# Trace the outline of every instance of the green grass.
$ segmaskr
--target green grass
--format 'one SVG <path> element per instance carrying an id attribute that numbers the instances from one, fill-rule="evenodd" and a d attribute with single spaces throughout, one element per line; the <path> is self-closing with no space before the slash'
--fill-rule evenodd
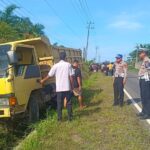
<path id="1" fill-rule="evenodd" d="M 122 108 L 118 107 L 112 107 L 113 100 L 112 83 L 112 77 L 106 77 L 99 73 L 95 73 L 90 76 L 88 80 L 84 81 L 84 100 L 88 106 L 85 110 L 81 111 L 78 110 L 78 104 L 74 98 L 74 119 L 72 122 L 68 122 L 67 119 L 66 110 L 64 110 L 64 120 L 62 123 L 58 123 L 56 114 L 54 111 L 48 113 L 47 119 L 43 120 L 35 125 L 35 131 L 22 141 L 18 142 L 19 146 L 15 149 L 24 150 L 48 150 L 52 149 L 57 150 L 115 150 L 150 150 L 150 135 L 148 131 L 141 124 L 141 123 L 136 116 L 134 111 L 131 105 L 126 105 Z"/>
<path id="2" fill-rule="evenodd" d="M 130 72 L 135 72 L 136 74 L 139 70 L 134 67 L 135 66 L 130 65 L 129 64 L 128 69 Z"/>

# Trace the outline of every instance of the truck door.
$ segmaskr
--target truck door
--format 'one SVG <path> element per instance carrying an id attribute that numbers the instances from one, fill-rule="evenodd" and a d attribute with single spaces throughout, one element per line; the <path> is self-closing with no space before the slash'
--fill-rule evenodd
<path id="1" fill-rule="evenodd" d="M 37 84 L 37 79 L 40 79 L 41 77 L 40 69 L 38 65 L 37 64 L 36 56 L 35 52 L 34 47 L 30 46 L 20 46 L 16 47 L 16 52 L 18 57 L 19 63 L 15 66 L 14 71 L 15 75 L 14 82 L 15 95 L 17 99 L 18 104 L 20 105 L 20 109 L 22 110 L 28 103 L 28 101 L 30 97 L 30 95 L 33 90 L 42 88 L 42 87 L 38 82 Z"/>

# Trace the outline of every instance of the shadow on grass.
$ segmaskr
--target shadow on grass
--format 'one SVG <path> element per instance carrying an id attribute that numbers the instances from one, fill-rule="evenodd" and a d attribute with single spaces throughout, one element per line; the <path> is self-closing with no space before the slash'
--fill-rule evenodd
<path id="1" fill-rule="evenodd" d="M 101 93 L 103 90 L 104 89 L 83 89 L 83 103 L 89 107 L 95 106 L 99 105 L 102 101 L 100 100 L 96 100 L 94 103 L 93 101 L 97 95 Z M 73 103 L 73 107 L 74 109 L 79 108 L 79 103 L 77 99 L 77 97 L 73 97 L 72 99 Z"/>
<path id="2" fill-rule="evenodd" d="M 79 117 L 88 116 L 98 112 L 101 110 L 100 105 L 101 104 L 103 100 L 96 99 L 98 98 L 97 95 L 101 93 L 104 90 L 100 89 L 84 89 L 83 91 L 83 95 L 84 99 L 82 100 L 84 100 L 84 104 L 88 106 L 84 109 L 76 112 L 75 115 L 75 117 Z M 77 109 L 78 111 L 79 106 L 77 99 L 76 97 L 76 100 L 73 101 L 73 105 L 75 110 Z"/>
<path id="3" fill-rule="evenodd" d="M 96 96 L 102 92 L 104 90 L 102 89 L 84 89 L 83 94 L 84 100 L 89 106 L 90 104 L 93 105 L 90 103 L 94 103 L 92 102 L 91 102 L 94 98 Z"/>
<path id="4" fill-rule="evenodd" d="M 97 106 L 98 107 L 95 107 L 91 109 L 85 109 L 81 111 L 80 111 L 74 116 L 78 117 L 91 116 L 93 114 L 100 112 L 101 108 Z"/>
<path id="5" fill-rule="evenodd" d="M 102 100 L 100 100 L 96 102 L 90 102 L 88 105 L 88 107 L 92 107 L 100 105 L 102 102 Z"/>

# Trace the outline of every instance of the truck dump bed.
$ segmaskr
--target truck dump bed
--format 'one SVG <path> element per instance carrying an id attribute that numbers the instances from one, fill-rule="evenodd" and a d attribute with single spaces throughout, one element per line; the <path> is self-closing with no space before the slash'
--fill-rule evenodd
<path id="1" fill-rule="evenodd" d="M 62 52 L 66 52 L 67 56 L 67 61 L 71 63 L 75 60 L 75 59 L 79 61 L 80 65 L 82 62 L 82 51 L 79 49 L 67 48 L 65 47 L 51 46 L 53 57 L 54 55 L 54 60 L 56 64 L 59 60 L 59 53 Z"/>

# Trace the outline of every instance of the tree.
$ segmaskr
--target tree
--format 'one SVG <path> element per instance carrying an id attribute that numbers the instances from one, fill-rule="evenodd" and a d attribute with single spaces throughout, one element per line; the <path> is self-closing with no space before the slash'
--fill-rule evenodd
<path id="1" fill-rule="evenodd" d="M 137 52 L 139 49 L 140 48 L 146 48 L 148 51 L 149 56 L 150 54 L 150 44 L 139 44 L 138 48 L 136 45 L 136 49 L 133 50 L 129 55 L 133 61 L 134 60 L 135 60 L 137 56 Z"/>
<path id="2" fill-rule="evenodd" d="M 12 40 L 12 41 L 16 39 L 17 35 L 17 32 L 9 25 L 5 22 L 2 22 L 1 20 L 0 25 L 0 43 L 4 42 L 8 42 L 8 41 Z"/>
<path id="3" fill-rule="evenodd" d="M 0 21 L 1 25 L 0 34 L 0 41 L 2 42 L 15 40 L 22 39 L 31 38 L 40 36 L 44 36 L 45 35 L 44 30 L 44 26 L 42 24 L 36 23 L 38 24 L 33 24 L 29 17 L 21 17 L 14 14 L 14 11 L 17 9 L 19 9 L 19 7 L 13 4 L 13 5 L 8 6 L 4 11 L 0 11 Z"/>
<path id="4" fill-rule="evenodd" d="M 56 42 L 52 45 L 54 46 L 58 46 L 58 43 Z"/>
<path id="5" fill-rule="evenodd" d="M 44 30 L 44 26 L 38 23 L 34 25 L 33 25 L 31 30 L 32 34 L 36 36 L 40 35 L 44 35 L 44 31 L 42 30 Z"/>
<path id="6" fill-rule="evenodd" d="M 14 25 L 15 22 L 16 24 L 16 22 L 19 17 L 15 15 L 14 16 L 14 11 L 19 8 L 19 7 L 13 4 L 5 8 L 6 9 L 2 12 L 1 10 L 0 12 L 0 21 L 2 21 L 12 25 Z"/>

